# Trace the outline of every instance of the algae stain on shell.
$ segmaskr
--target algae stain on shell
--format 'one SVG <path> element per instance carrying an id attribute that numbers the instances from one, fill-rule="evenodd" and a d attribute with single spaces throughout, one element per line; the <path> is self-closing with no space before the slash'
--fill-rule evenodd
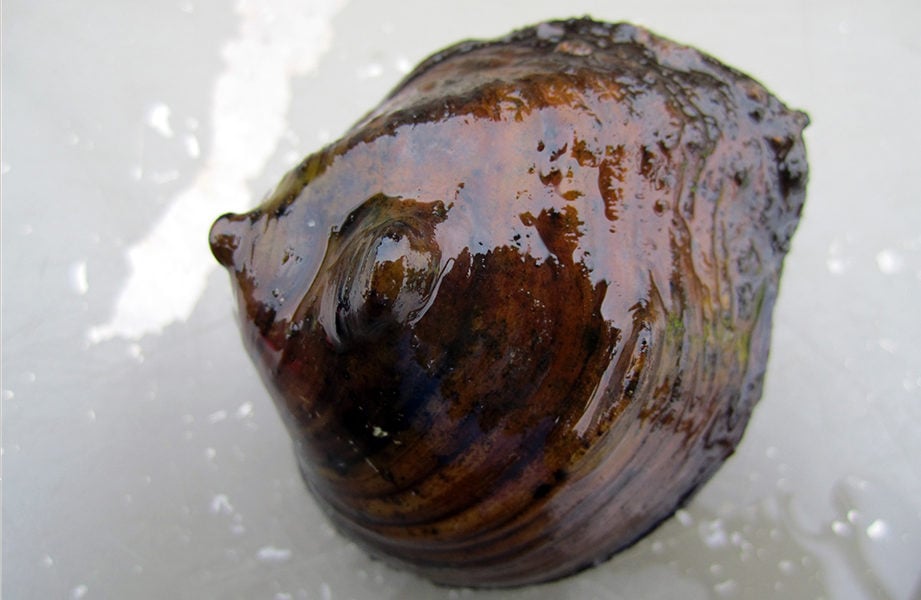
<path id="1" fill-rule="evenodd" d="M 711 58 L 633 26 L 578 19 L 540 24 L 492 41 L 464 42 L 429 57 L 339 141 L 307 159 L 285 177 L 270 200 L 250 214 L 222 216 L 210 232 L 214 254 L 232 275 L 244 340 L 294 440 L 299 466 L 314 496 L 340 531 L 377 556 L 445 584 L 512 587 L 562 577 L 598 562 L 627 546 L 674 512 L 734 450 L 761 392 L 782 262 L 804 203 L 807 168 L 801 133 L 808 118 L 788 109 L 757 82 Z"/>

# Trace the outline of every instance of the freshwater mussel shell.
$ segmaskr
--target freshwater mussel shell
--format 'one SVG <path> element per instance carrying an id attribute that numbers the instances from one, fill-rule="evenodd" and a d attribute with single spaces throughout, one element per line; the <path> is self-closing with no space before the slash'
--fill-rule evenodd
<path id="1" fill-rule="evenodd" d="M 338 529 L 373 554 L 444 584 L 510 586 L 553 580 L 604 560 L 672 514 L 731 454 L 761 393 L 781 266 L 804 202 L 807 168 L 801 134 L 808 118 L 788 109 L 754 80 L 698 52 L 627 24 L 608 24 L 586 19 L 543 23 L 492 42 L 464 42 L 430 57 L 339 141 L 309 157 L 287 175 L 267 202 L 247 215 L 224 215 L 210 234 L 214 254 L 232 273 L 244 339 L 293 438 L 300 468 L 312 492 Z"/>

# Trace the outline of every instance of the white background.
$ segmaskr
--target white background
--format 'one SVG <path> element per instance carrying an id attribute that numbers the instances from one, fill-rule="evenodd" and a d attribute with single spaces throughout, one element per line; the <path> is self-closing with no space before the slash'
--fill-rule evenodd
<path id="1" fill-rule="evenodd" d="M 427 598 L 919 598 L 921 591 L 921 200 L 917 178 L 921 169 L 921 5 L 916 1 L 586 1 L 521 3 L 341 0 L 167 0 L 162 2 L 5 0 L 2 6 L 2 298 L 3 598 Z M 628 20 L 708 52 L 758 78 L 787 103 L 812 115 L 806 135 L 811 171 L 807 205 L 782 281 L 765 395 L 736 454 L 685 510 L 636 546 L 600 567 L 554 584 L 502 593 L 439 588 L 374 562 L 330 530 L 301 484 L 284 430 L 238 340 L 227 275 L 217 269 L 205 243 L 211 219 L 254 206 L 294 162 L 340 135 L 426 54 L 464 38 L 496 36 L 543 19 L 584 14 L 611 21 Z"/>

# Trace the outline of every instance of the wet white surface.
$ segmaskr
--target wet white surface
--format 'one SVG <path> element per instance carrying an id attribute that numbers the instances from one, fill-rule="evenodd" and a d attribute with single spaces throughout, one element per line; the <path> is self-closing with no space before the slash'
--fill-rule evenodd
<path id="1" fill-rule="evenodd" d="M 921 6 L 913 0 L 883 2 L 567 2 L 534 1 L 503 6 L 476 0 L 455 3 L 289 0 L 227 2 L 188 0 L 147 3 L 6 0 L 2 6 L 2 324 L 3 598 L 425 598 L 919 598 L 921 591 L 921 200 L 915 180 L 921 160 L 921 46 L 917 32 Z M 558 583 L 503 593 L 440 588 L 375 562 L 330 530 L 300 483 L 285 433 L 238 341 L 227 278 L 211 259 L 205 237 L 214 216 L 254 206 L 291 164 L 342 133 L 426 54 L 466 37 L 492 37 L 541 19 L 586 14 L 613 21 L 629 20 L 705 50 L 758 78 L 788 103 L 812 115 L 806 135 L 812 172 L 806 211 L 784 271 L 765 395 L 736 454 L 686 509 L 636 546 L 602 566 Z"/>

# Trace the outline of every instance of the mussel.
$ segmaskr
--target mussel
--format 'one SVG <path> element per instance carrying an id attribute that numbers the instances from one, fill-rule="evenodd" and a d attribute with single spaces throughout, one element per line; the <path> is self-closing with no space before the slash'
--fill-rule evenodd
<path id="1" fill-rule="evenodd" d="M 492 41 L 466 41 L 430 56 L 340 140 L 311 155 L 286 175 L 265 203 L 249 214 L 220 216 L 210 234 L 212 253 L 231 273 L 244 340 L 292 437 L 300 469 L 316 500 L 341 532 L 376 556 L 447 585 L 516 586 L 560 578 L 606 559 L 642 536 L 680 507 L 735 449 L 762 390 L 779 275 L 806 196 L 807 166 L 801 132 L 808 122 L 806 114 L 788 109 L 759 83 L 712 58 L 628 24 L 608 24 L 584 18 L 543 23 Z"/>

